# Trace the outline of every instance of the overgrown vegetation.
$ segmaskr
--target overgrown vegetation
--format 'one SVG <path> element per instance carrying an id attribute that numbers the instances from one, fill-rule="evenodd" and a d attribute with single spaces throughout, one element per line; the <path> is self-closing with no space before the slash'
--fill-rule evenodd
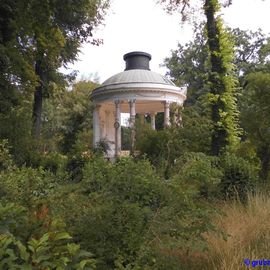
<path id="1" fill-rule="evenodd" d="M 185 46 L 180 44 L 165 61 L 169 75 L 178 85 L 187 84 L 188 96 L 185 108 L 173 108 L 181 111 L 183 125 L 162 129 L 162 114 L 157 115 L 157 131 L 153 131 L 148 123 L 136 123 L 136 149 L 141 153 L 134 157 L 120 158 L 113 163 L 105 161 L 101 152 L 106 151 L 106 144 L 101 142 L 98 149 L 92 149 L 92 105 L 88 97 L 97 84 L 86 79 L 78 82 L 66 81 L 58 69 L 59 65 L 75 59 L 80 43 L 91 36 L 92 29 L 101 19 L 109 1 L 81 1 L 79 7 L 73 3 L 64 7 L 56 1 L 48 1 L 38 7 L 43 16 L 36 28 L 32 28 L 38 18 L 27 17 L 26 24 L 22 23 L 22 16 L 32 13 L 37 1 L 27 5 L 26 1 L 1 2 L 0 7 L 0 45 L 0 88 L 0 268 L 4 270 L 15 269 L 83 269 L 114 270 L 243 269 L 245 258 L 253 259 L 266 258 L 269 247 L 269 201 L 265 193 L 268 189 L 270 164 L 269 109 L 269 38 L 260 32 L 243 31 L 239 29 L 225 29 L 220 17 L 215 16 L 219 6 L 218 0 L 207 0 L 203 6 L 208 24 L 195 25 L 194 41 Z M 33 114 L 32 105 L 37 101 L 33 94 L 42 91 L 42 109 L 34 121 L 42 121 L 33 129 Z M 170 11 L 188 7 L 189 1 L 168 1 Z M 124 148 L 130 149 L 130 142 L 127 138 L 130 130 L 126 127 L 122 133 Z M 15 12 L 27 6 L 26 10 L 17 18 Z M 18 43 L 23 32 L 27 32 L 19 48 Z M 87 29 L 81 26 L 88 22 Z M 44 20 L 49 23 L 41 25 Z"/>

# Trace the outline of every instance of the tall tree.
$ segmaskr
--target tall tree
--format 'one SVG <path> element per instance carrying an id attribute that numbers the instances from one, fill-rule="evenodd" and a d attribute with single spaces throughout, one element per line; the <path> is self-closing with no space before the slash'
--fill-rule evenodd
<path id="1" fill-rule="evenodd" d="M 207 40 L 204 24 L 194 24 L 194 39 L 184 45 L 179 43 L 177 49 L 172 51 L 171 55 L 165 59 L 164 63 L 168 70 L 167 75 L 178 85 L 182 85 L 184 84 L 188 86 L 188 95 L 186 104 L 190 105 L 194 105 L 198 98 L 209 90 L 206 86 L 207 75 L 209 72 L 208 49 Z M 270 70 L 270 61 L 269 57 L 270 53 L 270 36 L 263 33 L 260 29 L 256 31 L 244 30 L 237 28 L 233 29 L 228 29 L 232 39 L 234 40 L 234 58 L 235 72 L 239 79 L 242 87 L 245 81 L 244 78 L 248 73 L 256 71 L 266 71 Z"/>
<path id="2" fill-rule="evenodd" d="M 235 42 L 235 56 L 234 61 L 241 84 L 243 86 L 245 76 L 250 73 L 260 71 L 270 71 L 270 58 L 269 60 L 270 52 L 270 36 L 263 33 L 261 29 L 259 29 L 256 31 L 252 31 L 248 30 L 244 31 L 238 28 L 230 30 Z"/>
<path id="3" fill-rule="evenodd" d="M 6 0 L 0 1 L 0 113 L 8 113 L 15 106 L 19 105 L 22 95 L 26 89 L 31 89 L 30 82 L 34 82 L 36 78 L 31 57 L 30 49 L 31 45 L 29 44 L 24 44 L 24 33 L 21 32 L 20 25 L 26 24 L 26 19 L 23 23 L 24 13 L 22 6 L 23 1 L 12 0 L 14 1 Z M 20 32 L 21 37 L 17 36 Z"/>
<path id="4" fill-rule="evenodd" d="M 262 72 L 250 73 L 246 78 L 246 86 L 244 90 L 245 94 L 241 96 L 240 102 L 241 116 L 241 123 L 243 126 L 246 133 L 246 136 L 252 143 L 255 146 L 257 154 L 261 162 L 261 167 L 260 176 L 261 180 L 265 182 L 269 178 L 270 160 L 270 105 L 270 77 L 269 73 Z"/>
<path id="5" fill-rule="evenodd" d="M 234 88 L 236 84 L 236 80 L 233 76 L 233 51 L 232 40 L 230 40 L 227 32 L 223 27 L 221 18 L 217 14 L 220 8 L 219 0 L 204 0 L 203 10 L 206 17 L 207 42 L 209 51 L 210 73 L 208 80 L 209 84 L 208 86 L 210 90 L 209 99 L 211 110 L 211 116 L 213 123 L 213 130 L 211 148 L 211 153 L 214 155 L 219 155 L 228 145 L 232 145 L 237 141 L 239 131 L 237 123 L 237 116 L 236 101 L 234 92 Z M 160 0 L 159 2 L 167 4 L 167 10 L 171 11 L 180 9 L 184 19 L 186 15 L 185 7 L 190 7 L 191 0 Z"/>
<path id="6" fill-rule="evenodd" d="M 35 89 L 33 108 L 33 133 L 34 137 L 39 138 L 41 126 L 42 100 L 47 94 L 52 82 L 62 80 L 64 76 L 58 71 L 59 67 L 64 66 L 76 59 L 80 46 L 82 42 L 90 42 L 97 45 L 101 41 L 93 39 L 92 34 L 93 29 L 102 21 L 105 11 L 109 4 L 109 0 L 84 0 L 63 2 L 59 0 L 38 1 L 38 0 L 29 1 L 25 0 L 4 0 L 0 5 L 0 21 L 4 22 L 0 28 L 0 57 L 1 61 L 5 61 L 6 65 L 1 70 L 0 83 L 4 85 L 19 86 L 33 85 Z"/>
<path id="7" fill-rule="evenodd" d="M 39 84 L 36 88 L 33 109 L 33 136 L 38 137 L 40 133 L 42 102 L 42 97 L 45 90 L 48 86 L 49 82 L 55 79 L 55 75 L 60 73 L 56 70 L 62 65 L 66 65 L 67 63 L 76 59 L 81 42 L 89 41 L 95 44 L 99 44 L 99 41 L 89 39 L 92 35 L 93 28 L 99 23 L 102 18 L 104 9 L 109 2 L 106 0 L 102 1 L 94 0 L 82 0 L 80 1 L 72 1 L 63 6 L 62 1 L 48 1 L 41 10 L 44 15 L 43 20 L 40 20 L 40 16 L 37 17 L 35 23 L 39 23 L 39 28 L 34 33 L 34 37 L 37 43 L 36 72 L 39 79 Z M 35 1 L 40 9 L 40 5 L 39 1 Z M 50 27 L 43 27 L 44 23 Z M 48 34 L 50 38 L 48 39 Z"/>
<path id="8" fill-rule="evenodd" d="M 233 48 L 232 43 L 227 32 L 223 27 L 221 18 L 216 15 L 220 8 L 220 6 L 217 0 L 205 0 L 204 8 L 207 21 L 206 25 L 211 68 L 209 79 L 210 96 L 209 94 L 212 117 L 212 119 L 214 126 L 212 137 L 211 151 L 213 155 L 219 155 L 226 146 L 234 144 L 237 140 L 238 135 L 237 116 L 236 99 L 234 91 L 236 84 L 236 80 L 233 76 Z"/>
<path id="9" fill-rule="evenodd" d="M 199 24 L 194 24 L 194 39 L 184 45 L 178 43 L 178 48 L 172 51 L 171 55 L 165 59 L 164 64 L 168 70 L 167 75 L 178 85 L 187 85 L 188 89 L 187 94 L 187 100 L 185 101 L 185 105 L 193 105 L 197 102 L 198 98 L 205 94 L 209 90 L 206 86 L 207 75 L 209 71 L 208 56 L 208 51 L 205 33 L 205 28 L 203 23 Z"/>

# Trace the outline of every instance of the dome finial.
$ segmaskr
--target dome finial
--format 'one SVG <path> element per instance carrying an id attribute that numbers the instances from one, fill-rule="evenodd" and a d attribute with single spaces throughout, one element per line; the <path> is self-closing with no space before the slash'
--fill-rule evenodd
<path id="1" fill-rule="evenodd" d="M 133 52 L 132 52 L 125 54 L 123 58 L 126 62 L 126 67 L 125 72 L 126 70 L 137 69 L 150 70 L 149 63 L 151 59 L 151 55 L 147 53 L 139 51 L 135 51 Z"/>

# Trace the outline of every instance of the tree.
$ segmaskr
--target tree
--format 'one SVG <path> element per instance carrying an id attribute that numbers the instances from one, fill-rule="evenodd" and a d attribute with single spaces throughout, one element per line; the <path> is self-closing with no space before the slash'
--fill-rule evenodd
<path id="1" fill-rule="evenodd" d="M 246 132 L 246 137 L 252 142 L 256 149 L 258 157 L 260 158 L 261 164 L 261 168 L 260 177 L 262 181 L 266 181 L 268 178 L 270 166 L 270 129 L 269 131 L 270 123 L 270 106 L 269 108 L 270 100 L 270 77 L 269 73 L 258 72 L 249 74 L 246 78 L 246 86 L 242 95 L 240 104 L 241 104 L 240 111 L 241 109 L 241 122 Z"/>
<path id="2" fill-rule="evenodd" d="M 50 10 L 46 14 L 45 12 L 44 21 L 40 20 L 40 17 L 37 18 L 40 28 L 38 31 L 34 31 L 34 36 L 37 43 L 36 67 L 35 69 L 40 81 L 39 85 L 36 88 L 33 109 L 33 120 L 34 136 L 38 137 L 40 133 L 42 102 L 42 95 L 47 87 L 49 82 L 54 80 L 55 75 L 59 74 L 56 70 L 62 65 L 66 65 L 67 63 L 76 59 L 79 49 L 81 43 L 87 41 L 92 35 L 93 28 L 99 23 L 102 18 L 104 9 L 108 3 L 108 1 L 86 0 L 73 2 L 68 5 L 62 5 L 61 1 L 51 2 L 44 8 Z M 98 44 L 100 42 L 92 39 L 92 44 Z M 49 28 L 43 27 L 44 23 L 50 26 Z M 52 37 L 48 40 L 48 34 Z M 40 11 L 44 14 L 43 10 Z M 44 43 L 44 37 L 46 38 Z"/>
<path id="3" fill-rule="evenodd" d="M 91 148 L 92 140 L 92 132 L 91 134 L 92 126 L 92 104 L 89 98 L 92 90 L 99 85 L 95 83 L 90 81 L 82 80 L 72 85 L 72 90 L 64 93 L 62 100 L 60 102 L 65 110 L 62 121 L 62 126 L 60 132 L 62 138 L 60 142 L 60 146 L 61 150 L 65 153 L 80 153 L 88 150 Z"/>
<path id="4" fill-rule="evenodd" d="M 223 27 L 221 17 L 216 15 L 220 8 L 219 0 L 205 0 L 203 7 L 206 18 L 206 31 L 209 54 L 210 70 L 208 80 L 208 86 L 210 90 L 210 94 L 208 95 L 211 111 L 211 118 L 213 122 L 213 131 L 212 136 L 211 151 L 213 155 L 219 155 L 228 146 L 234 145 L 238 139 L 239 131 L 237 121 L 238 114 L 236 106 L 236 99 L 234 89 L 236 85 L 236 81 L 233 75 L 233 47 L 227 32 Z M 171 11 L 180 9 L 184 19 L 186 15 L 185 9 L 189 6 L 191 1 L 185 0 L 168 0 L 170 1 L 160 0 L 161 3 L 168 4 L 167 10 Z"/>
<path id="5" fill-rule="evenodd" d="M 188 89 L 187 94 L 187 99 L 184 105 L 195 105 L 201 96 L 209 92 L 209 88 L 207 86 L 207 74 L 209 73 L 210 69 L 208 58 L 207 40 L 204 23 L 194 25 L 194 39 L 183 46 L 180 42 L 177 49 L 172 51 L 171 55 L 165 59 L 164 65 L 167 67 L 168 71 L 167 75 L 178 85 L 187 85 Z M 260 29 L 256 31 L 242 30 L 238 28 L 234 29 L 228 29 L 230 37 L 234 40 L 234 61 L 235 73 L 240 82 L 240 86 L 244 86 L 245 81 L 245 77 L 248 73 L 256 71 L 265 71 L 269 70 L 269 36 L 263 34 Z"/>
<path id="6" fill-rule="evenodd" d="M 92 31 L 102 20 L 109 1 L 88 0 L 70 1 L 64 5 L 62 1 L 45 1 L 41 2 L 36 0 L 30 2 L 25 0 L 17 1 L 5 1 L 0 3 L 0 19 L 2 23 L 0 30 L 0 58 L 4 63 L 1 67 L 0 83 L 4 86 L 6 95 L 9 93 L 8 89 L 12 87 L 17 91 L 28 87 L 34 90 L 33 113 L 33 134 L 37 139 L 40 135 L 41 127 L 41 118 L 43 98 L 48 95 L 52 82 L 63 82 L 64 76 L 58 71 L 59 67 L 64 66 L 76 59 L 80 46 L 82 42 L 90 42 L 93 44 L 99 44 L 101 40 L 96 40 L 92 38 Z"/>
<path id="7" fill-rule="evenodd" d="M 232 74 L 233 70 L 233 53 L 232 44 L 229 39 L 228 33 L 223 29 L 222 22 L 220 17 L 216 17 L 216 13 L 218 12 L 220 7 L 218 2 L 214 0 L 206 0 L 204 5 L 207 22 L 206 24 L 208 43 L 210 55 L 211 70 L 209 78 L 210 95 L 209 95 L 211 107 L 211 117 L 214 124 L 212 139 L 211 151 L 213 155 L 219 155 L 226 146 L 235 144 L 238 137 L 237 116 L 236 99 L 234 89 L 236 85 L 236 81 Z"/>
<path id="8" fill-rule="evenodd" d="M 237 69 L 237 73 L 240 78 L 241 84 L 242 86 L 244 82 L 244 77 L 248 74 L 252 72 L 259 71 L 269 71 L 270 65 L 269 59 L 270 51 L 270 39 L 269 35 L 264 34 L 261 29 L 254 31 L 247 30 L 247 31 L 240 30 L 239 28 L 231 29 L 231 33 L 234 40 L 235 46 L 235 54 L 234 63 Z"/>
<path id="9" fill-rule="evenodd" d="M 187 94 L 187 99 L 185 102 L 186 105 L 194 105 L 200 96 L 204 94 L 208 91 L 206 84 L 207 75 L 209 71 L 208 56 L 208 52 L 205 34 L 205 28 L 203 24 L 194 24 L 194 40 L 189 42 L 184 45 L 178 44 L 177 50 L 172 51 L 171 56 L 165 59 L 165 66 L 169 69 L 168 74 L 173 81 L 178 85 L 187 85 L 188 89 Z"/>

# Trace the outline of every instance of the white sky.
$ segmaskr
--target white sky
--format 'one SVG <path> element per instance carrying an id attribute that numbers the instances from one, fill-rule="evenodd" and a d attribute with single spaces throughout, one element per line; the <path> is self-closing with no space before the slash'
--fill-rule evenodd
<path id="1" fill-rule="evenodd" d="M 166 69 L 159 67 L 163 62 L 164 58 L 170 56 L 170 51 L 177 48 L 177 42 L 184 43 L 192 38 L 192 33 L 191 26 L 186 23 L 183 27 L 180 23 L 180 16 L 177 14 L 169 15 L 163 10 L 161 6 L 156 4 L 156 0 L 112 0 L 112 4 L 105 21 L 105 25 L 101 27 L 94 33 L 95 37 L 103 39 L 104 44 L 97 47 L 89 44 L 83 45 L 79 59 L 74 65 L 70 66 L 70 71 L 74 69 L 79 71 L 78 79 L 83 76 L 87 78 L 92 74 L 97 73 L 100 78 L 100 82 L 115 74 L 124 70 L 125 64 L 123 60 L 123 55 L 128 52 L 135 51 L 144 51 L 149 53 L 153 56 L 150 65 L 151 70 L 164 74 Z M 233 0 L 233 5 L 227 8 L 222 11 L 224 20 L 230 27 L 238 27 L 244 30 L 256 30 L 259 28 L 263 29 L 265 33 L 270 33 L 270 0 Z"/>

